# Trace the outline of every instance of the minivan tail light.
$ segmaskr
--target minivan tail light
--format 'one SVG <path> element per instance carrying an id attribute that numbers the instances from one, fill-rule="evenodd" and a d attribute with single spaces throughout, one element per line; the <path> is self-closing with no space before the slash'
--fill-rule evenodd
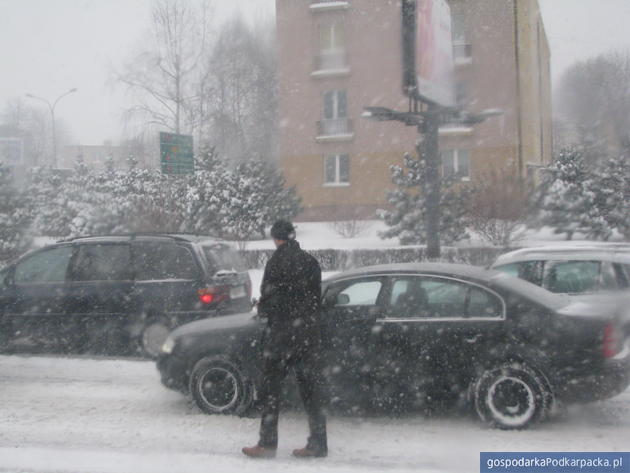
<path id="1" fill-rule="evenodd" d="M 604 334 L 602 348 L 602 353 L 605 358 L 612 358 L 618 354 L 619 350 L 619 346 L 620 338 L 614 323 L 610 323 L 605 326 L 604 330 Z"/>
<path id="2" fill-rule="evenodd" d="M 211 288 L 203 288 L 198 290 L 197 292 L 200 302 L 205 305 L 209 305 L 215 303 L 219 303 L 229 299 L 229 291 L 223 290 L 223 288 L 218 288 L 215 287 Z"/>

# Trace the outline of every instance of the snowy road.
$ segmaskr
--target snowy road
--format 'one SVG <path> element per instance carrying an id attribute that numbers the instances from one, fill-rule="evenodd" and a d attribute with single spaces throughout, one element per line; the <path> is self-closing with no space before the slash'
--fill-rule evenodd
<path id="1" fill-rule="evenodd" d="M 304 461 L 290 458 L 291 448 L 302 446 L 306 435 L 305 421 L 300 412 L 284 412 L 280 427 L 281 442 L 277 459 L 257 461 L 245 458 L 239 453 L 241 446 L 256 443 L 258 419 L 202 415 L 185 397 L 162 388 L 154 364 L 146 361 L 104 360 L 73 358 L 0 356 L 0 471 L 108 473 L 179 472 L 355 472 L 479 472 L 479 451 L 628 451 L 630 444 L 630 390 L 606 402 L 571 409 L 567 415 L 529 431 L 507 432 L 487 429 L 471 418 L 447 417 L 428 419 L 421 416 L 361 418 L 333 417 L 329 422 L 330 455 L 327 459 Z"/>

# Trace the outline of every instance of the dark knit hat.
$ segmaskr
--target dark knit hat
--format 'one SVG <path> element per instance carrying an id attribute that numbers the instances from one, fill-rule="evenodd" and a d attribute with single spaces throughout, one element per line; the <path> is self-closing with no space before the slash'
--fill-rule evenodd
<path id="1" fill-rule="evenodd" d="M 271 235 L 274 239 L 287 241 L 295 239 L 296 235 L 294 226 L 291 222 L 284 220 L 277 220 L 273 225 L 271 229 Z"/>

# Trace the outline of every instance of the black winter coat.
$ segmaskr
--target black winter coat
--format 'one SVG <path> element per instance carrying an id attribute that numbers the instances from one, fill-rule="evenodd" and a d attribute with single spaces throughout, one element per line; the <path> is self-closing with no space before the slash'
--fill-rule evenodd
<path id="1" fill-rule="evenodd" d="M 321 286 L 321 268 L 316 259 L 301 249 L 297 241 L 291 240 L 276 249 L 265 268 L 261 289 L 261 295 L 258 308 L 260 314 L 267 317 L 268 329 L 267 343 L 282 345 L 287 348 L 299 345 L 316 345 L 320 338 Z"/>

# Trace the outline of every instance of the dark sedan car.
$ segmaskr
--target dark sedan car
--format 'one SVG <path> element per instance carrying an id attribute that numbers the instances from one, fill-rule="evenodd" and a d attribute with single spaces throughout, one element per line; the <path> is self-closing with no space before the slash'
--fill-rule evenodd
<path id="1" fill-rule="evenodd" d="M 618 314 L 573 301 L 569 296 L 553 294 L 539 287 L 496 271 L 468 266 L 443 264 L 406 264 L 368 267 L 342 273 L 326 281 L 323 288 L 324 330 L 327 335 L 327 368 L 332 400 L 342 405 L 420 405 L 435 399 L 466 400 L 472 404 L 481 419 L 500 428 L 523 428 L 545 417 L 554 401 L 585 402 L 609 398 L 624 390 L 630 382 L 630 321 Z M 170 388 L 190 392 L 201 409 L 209 413 L 243 413 L 253 403 L 260 380 L 260 338 L 264 320 L 251 313 L 187 324 L 174 331 L 165 342 L 158 364 L 163 383 Z"/>

